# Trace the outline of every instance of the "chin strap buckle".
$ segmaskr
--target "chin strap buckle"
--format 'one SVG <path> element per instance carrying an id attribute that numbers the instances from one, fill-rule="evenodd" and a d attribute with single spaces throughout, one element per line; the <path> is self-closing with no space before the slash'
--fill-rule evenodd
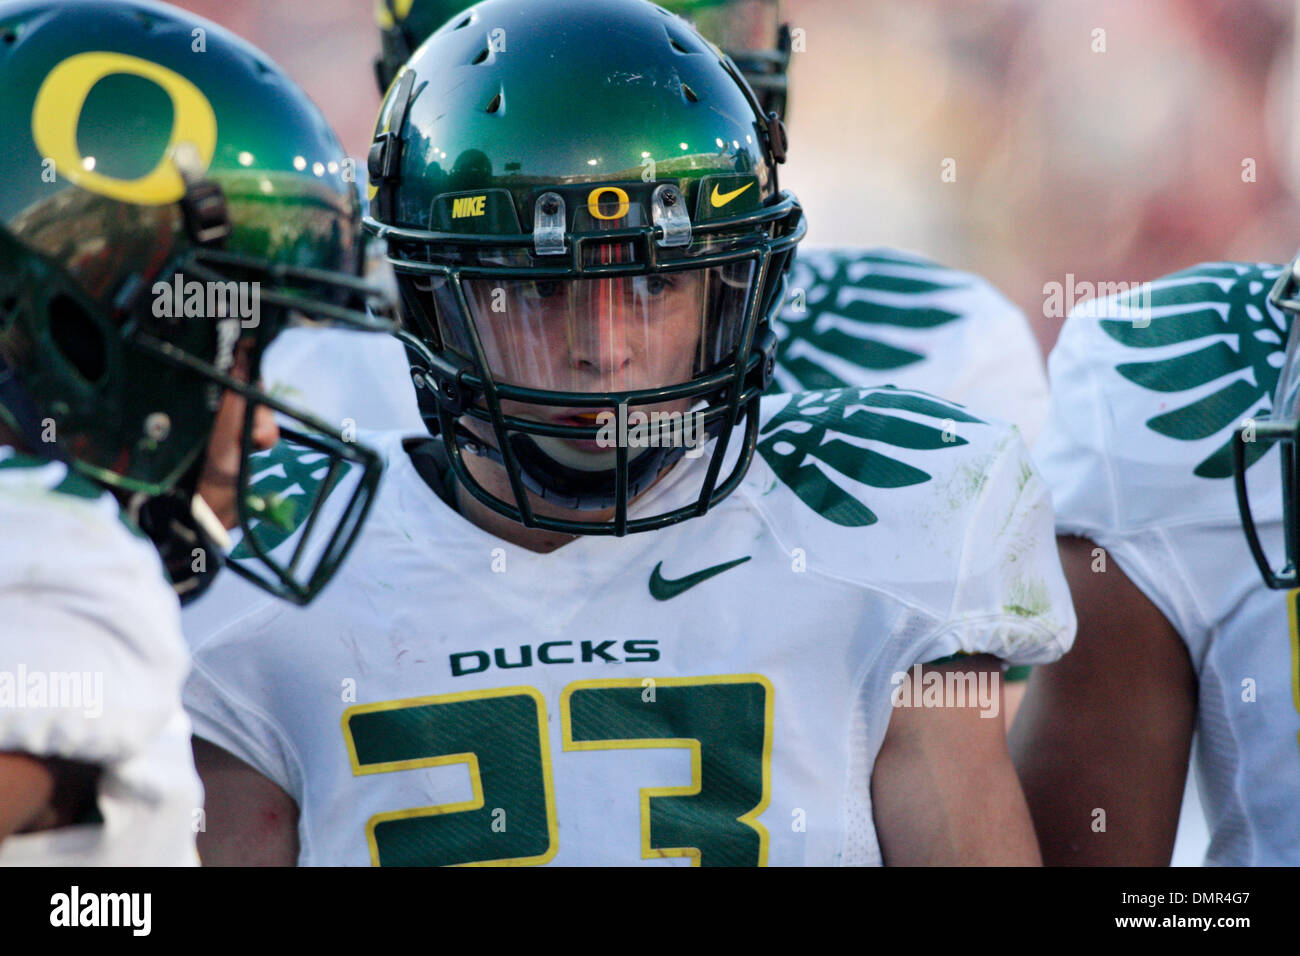
<path id="1" fill-rule="evenodd" d="M 400 136 L 410 104 L 415 75 L 411 69 L 405 69 L 393 94 L 393 103 L 385 131 L 378 133 L 372 142 L 367 158 L 367 170 L 370 183 L 377 191 L 373 201 L 375 219 L 391 224 L 395 209 L 395 193 L 400 171 L 402 152 Z"/>
<path id="2" fill-rule="evenodd" d="M 760 368 L 760 380 L 762 393 L 766 393 L 771 385 L 774 378 L 779 341 L 772 329 L 768 329 L 763 332 L 755 346 L 762 356 L 762 360 Z"/>
<path id="3" fill-rule="evenodd" d="M 186 189 L 180 201 L 181 212 L 187 234 L 195 244 L 202 246 L 220 245 L 229 237 L 233 229 L 225 196 L 220 185 L 206 177 L 204 168 L 194 144 L 186 141 L 177 144 L 172 151 L 172 158 Z"/>
<path id="4" fill-rule="evenodd" d="M 766 132 L 773 158 L 778 164 L 784 164 L 787 158 L 788 150 L 788 136 L 783 122 L 777 112 L 773 111 L 767 113 L 767 123 Z"/>
<path id="5" fill-rule="evenodd" d="M 658 245 L 665 248 L 687 246 L 691 243 L 692 228 L 684 197 L 675 185 L 664 183 L 654 189 L 651 202 L 653 223 L 661 228 L 663 234 L 657 240 Z"/>
<path id="6" fill-rule="evenodd" d="M 535 254 L 539 256 L 548 255 L 563 255 L 566 251 L 566 242 L 565 233 L 567 216 L 565 201 L 557 192 L 546 192 L 537 197 L 534 206 L 533 242 Z"/>

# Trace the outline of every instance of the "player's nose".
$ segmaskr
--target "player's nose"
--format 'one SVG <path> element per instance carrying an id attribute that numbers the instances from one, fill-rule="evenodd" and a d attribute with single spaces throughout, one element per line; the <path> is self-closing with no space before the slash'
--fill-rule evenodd
<path id="1" fill-rule="evenodd" d="M 590 297 L 584 305 L 587 319 L 571 339 L 571 354 L 575 367 L 584 372 L 597 374 L 608 381 L 632 367 L 634 359 L 632 322 L 634 317 L 634 308 L 626 299 L 622 287 L 627 279 L 607 279 L 592 284 Z"/>

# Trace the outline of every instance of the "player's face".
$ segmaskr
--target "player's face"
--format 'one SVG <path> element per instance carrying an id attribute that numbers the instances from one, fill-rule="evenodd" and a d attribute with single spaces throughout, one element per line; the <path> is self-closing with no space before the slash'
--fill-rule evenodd
<path id="1" fill-rule="evenodd" d="M 247 401 L 237 393 L 227 390 L 223 395 L 208 446 L 206 459 L 197 490 L 225 527 L 230 530 L 238 523 L 237 492 L 242 452 L 242 434 Z M 279 431 L 272 410 L 260 405 L 254 413 L 251 441 L 255 450 L 265 450 L 274 446 L 279 439 Z M 251 342 L 243 342 L 237 352 L 231 377 L 246 382 L 249 375 Z"/>
<path id="2" fill-rule="evenodd" d="M 543 390 L 585 393 L 635 391 L 686 382 L 695 375 L 704 334 L 705 271 L 693 271 L 645 276 L 574 280 L 471 281 L 467 285 L 476 324 L 491 371 L 499 382 Z M 614 409 L 542 406 L 506 401 L 502 403 L 505 415 L 565 425 L 592 427 L 603 423 L 599 416 Z M 563 440 L 564 446 L 589 455 L 610 455 L 610 450 L 593 441 Z M 640 411 L 685 412 L 687 401 L 636 406 Z"/>

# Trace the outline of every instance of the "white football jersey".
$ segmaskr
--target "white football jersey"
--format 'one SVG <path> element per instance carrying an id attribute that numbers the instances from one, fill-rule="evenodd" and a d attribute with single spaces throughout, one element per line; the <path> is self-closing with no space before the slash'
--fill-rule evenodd
<path id="1" fill-rule="evenodd" d="M 890 249 L 799 249 L 792 272 L 786 302 L 774 329 L 780 340 L 773 392 L 782 393 L 848 386 L 892 385 L 934 393 L 1018 426 L 1031 447 L 1046 416 L 1049 398 L 1042 356 L 1025 315 L 984 279 Z M 277 337 L 264 360 L 263 377 L 273 391 L 316 412 L 336 428 L 423 431 L 404 348 L 395 338 L 351 331 L 291 329 Z"/>
<path id="2" fill-rule="evenodd" d="M 950 269 L 894 249 L 800 248 L 792 269 L 788 293 L 775 330 L 781 339 L 775 385 L 781 393 L 849 385 L 889 385 L 933 393 L 1017 426 L 1032 448 L 1048 411 L 1049 393 L 1041 352 L 1025 314 L 987 281 L 972 274 Z"/>
<path id="3" fill-rule="evenodd" d="M 340 431 L 379 430 L 423 431 L 425 427 L 420 416 L 404 345 L 394 336 L 337 328 L 288 328 L 274 339 L 262 360 L 262 375 L 267 391 L 297 407 L 308 411 Z"/>
<path id="4" fill-rule="evenodd" d="M 1293 596 L 1266 588 L 1246 544 L 1233 487 L 1230 437 L 1239 422 L 1269 411 L 1289 320 L 1266 302 L 1280 266 L 1213 262 L 1152 282 L 1149 317 L 1138 309 L 1142 300 L 1132 296 L 1085 303 L 1068 318 L 1049 363 L 1054 403 L 1034 456 L 1052 489 L 1059 533 L 1087 537 L 1103 547 L 1184 638 L 1200 682 L 1195 765 L 1210 833 L 1206 863 L 1234 865 L 1300 865 L 1300 690 Z M 1248 488 L 1265 549 L 1282 555 L 1280 468 L 1276 447 L 1256 460 L 1262 444 L 1251 447 Z"/>
<path id="5" fill-rule="evenodd" d="M 100 765 L 96 819 L 63 828 L 10 837 L 0 844 L 0 865 L 195 865 L 195 816 L 203 803 L 190 747 L 190 724 L 181 705 L 181 690 L 188 668 L 188 653 L 180 633 L 179 608 L 152 543 L 128 529 L 112 496 L 59 463 L 30 458 L 0 446 L 0 628 L 0 749 Z"/>
<path id="6" fill-rule="evenodd" d="M 982 422 L 956 407 L 911 391 L 854 388 L 766 398 L 757 454 L 738 489 L 702 517 L 623 538 L 584 536 L 544 555 L 518 547 L 471 525 L 434 493 L 415 469 L 401 433 L 363 436 L 386 460 L 386 473 L 372 513 L 337 579 L 306 609 L 272 601 L 228 575 L 185 612 L 185 630 L 196 661 L 185 695 L 197 734 L 224 748 L 282 787 L 299 805 L 300 864 L 358 865 L 486 863 L 633 864 L 646 858 L 679 864 L 872 864 L 881 862 L 870 797 L 871 771 L 890 719 L 898 675 L 918 663 L 978 652 L 1029 665 L 1058 659 L 1073 639 L 1074 616 L 1054 545 L 1049 496 L 1014 428 Z M 706 457 L 677 467 L 632 506 L 631 515 L 656 513 L 695 499 Z M 311 494 L 310 457 L 281 444 L 272 492 Z"/>

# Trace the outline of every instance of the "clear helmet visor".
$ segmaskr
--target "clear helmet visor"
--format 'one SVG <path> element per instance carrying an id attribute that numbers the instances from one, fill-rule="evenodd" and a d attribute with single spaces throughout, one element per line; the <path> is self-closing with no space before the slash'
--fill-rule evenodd
<path id="1" fill-rule="evenodd" d="M 634 391 L 684 383 L 729 361 L 738 343 L 753 276 L 752 260 L 709 268 L 619 277 L 563 279 L 468 279 L 464 281 L 469 317 L 481 345 L 486 369 L 497 383 L 547 391 L 591 393 Z M 469 336 L 444 284 L 433 291 L 450 346 L 470 357 Z"/>

